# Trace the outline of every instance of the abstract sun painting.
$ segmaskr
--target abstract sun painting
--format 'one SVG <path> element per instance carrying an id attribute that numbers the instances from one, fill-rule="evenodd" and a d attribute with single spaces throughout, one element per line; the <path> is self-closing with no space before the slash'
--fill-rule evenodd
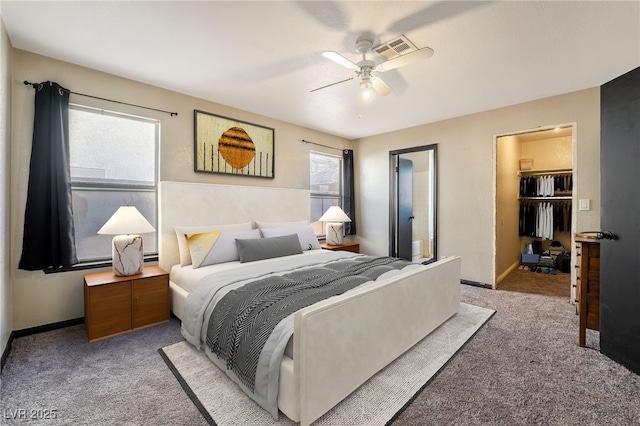
<path id="1" fill-rule="evenodd" d="M 199 172 L 220 173 L 254 177 L 274 178 L 274 129 L 197 110 L 194 110 L 194 171 Z"/>

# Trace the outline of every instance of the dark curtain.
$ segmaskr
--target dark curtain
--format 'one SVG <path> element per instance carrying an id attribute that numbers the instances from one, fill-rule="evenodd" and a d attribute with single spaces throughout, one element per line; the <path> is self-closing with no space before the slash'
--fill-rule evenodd
<path id="1" fill-rule="evenodd" d="M 344 182 L 343 195 L 343 209 L 352 221 L 345 223 L 345 235 L 356 235 L 356 215 L 354 183 L 354 171 L 353 150 L 344 149 L 343 154 Z"/>
<path id="2" fill-rule="evenodd" d="M 71 191 L 70 172 L 68 115 L 69 105 L 69 91 L 52 82 L 46 82 L 34 86 L 35 90 L 35 113 L 27 199 L 26 204 L 22 254 L 18 268 L 25 270 L 39 270 L 53 268 L 68 267 L 77 263 L 74 232 Z"/>

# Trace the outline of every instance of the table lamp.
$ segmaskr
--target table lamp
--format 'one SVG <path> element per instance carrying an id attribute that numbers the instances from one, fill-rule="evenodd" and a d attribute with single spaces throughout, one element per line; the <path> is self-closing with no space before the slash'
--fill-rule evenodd
<path id="1" fill-rule="evenodd" d="M 140 234 L 154 232 L 154 228 L 134 206 L 121 206 L 110 218 L 97 233 L 103 235 L 115 235 L 112 241 L 113 245 L 112 251 L 113 263 L 113 271 L 116 276 L 128 276 L 138 274 L 142 272 L 144 265 L 144 259 L 143 240 Z"/>
<path id="2" fill-rule="evenodd" d="M 343 222 L 351 222 L 351 220 L 339 206 L 331 206 L 319 220 L 320 221 L 327 222 L 325 226 L 326 242 L 329 245 L 342 245 L 344 240 L 343 229 Z"/>

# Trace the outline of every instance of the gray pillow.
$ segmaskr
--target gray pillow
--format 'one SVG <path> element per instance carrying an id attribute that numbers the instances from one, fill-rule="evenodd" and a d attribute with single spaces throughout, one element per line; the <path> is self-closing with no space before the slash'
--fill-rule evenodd
<path id="1" fill-rule="evenodd" d="M 257 239 L 236 239 L 236 243 L 241 264 L 242 263 L 303 253 L 302 252 L 300 242 L 297 234 Z"/>

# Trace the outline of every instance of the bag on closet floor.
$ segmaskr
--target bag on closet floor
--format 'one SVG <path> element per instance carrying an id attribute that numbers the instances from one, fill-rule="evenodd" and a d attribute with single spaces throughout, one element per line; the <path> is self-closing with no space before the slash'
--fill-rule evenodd
<path id="1" fill-rule="evenodd" d="M 566 253 L 560 253 L 556 258 L 556 268 L 561 272 L 565 273 L 569 273 L 570 272 L 570 268 L 571 260 L 570 254 Z"/>

